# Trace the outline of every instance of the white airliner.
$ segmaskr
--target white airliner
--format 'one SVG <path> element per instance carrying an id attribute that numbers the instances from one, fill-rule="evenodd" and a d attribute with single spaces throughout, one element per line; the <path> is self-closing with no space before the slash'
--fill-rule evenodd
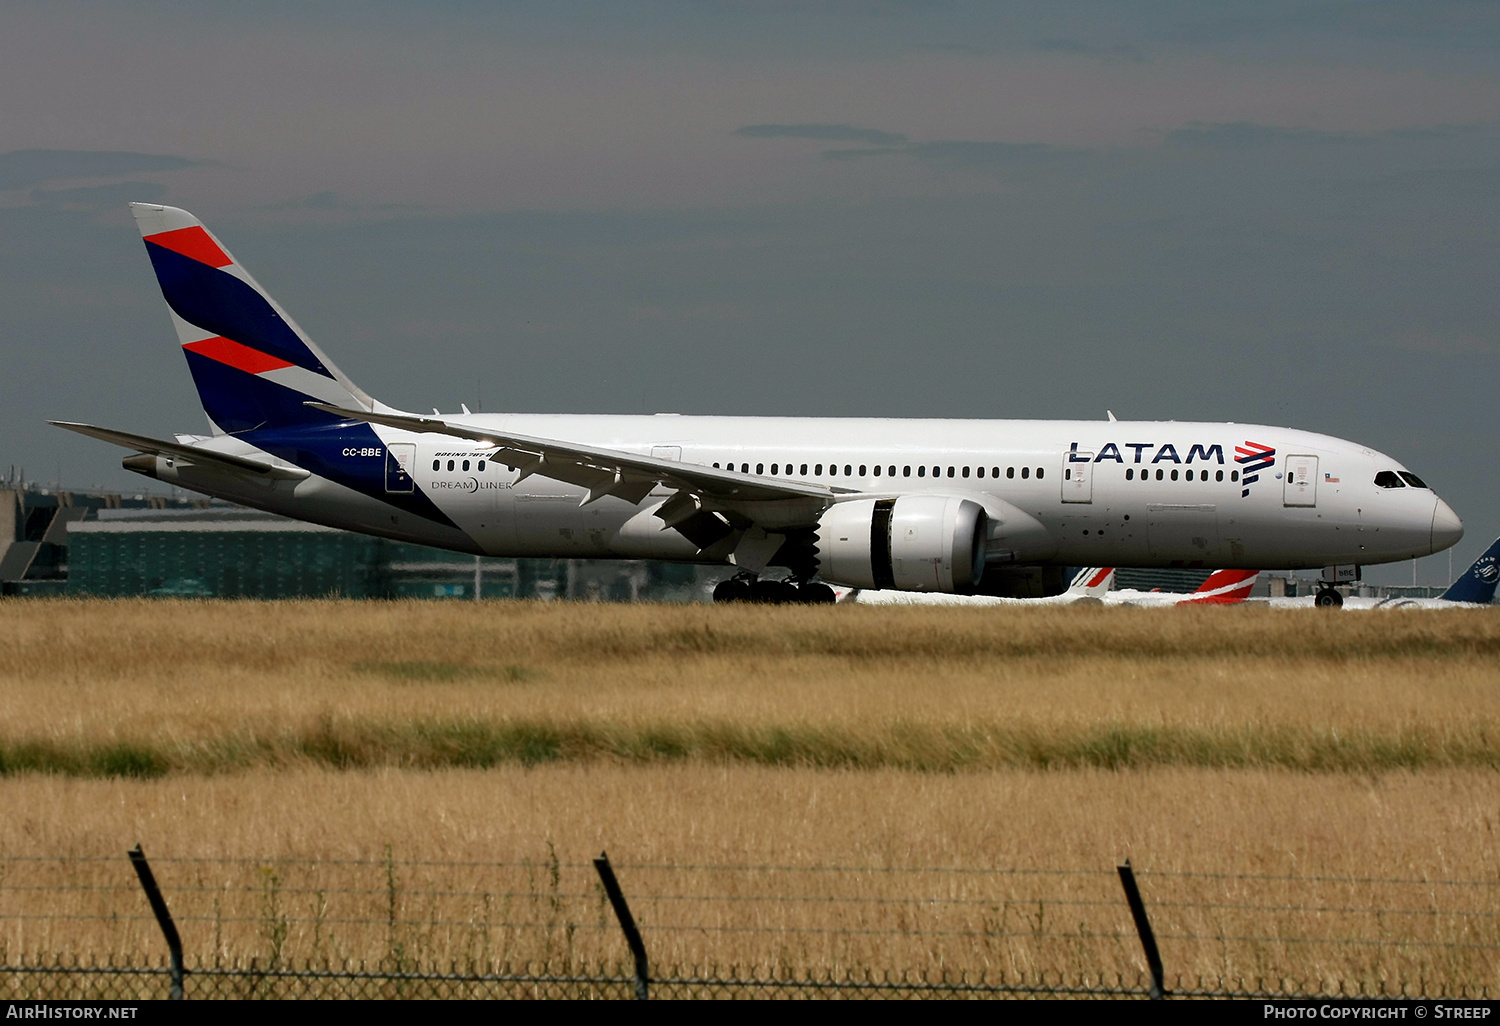
<path id="1" fill-rule="evenodd" d="M 1044 597 L 1024 598 L 994 596 L 979 594 L 957 594 L 834 587 L 838 602 L 863 605 L 943 605 L 959 607 L 1025 604 L 1029 606 L 1075 604 L 1104 605 L 1115 580 L 1115 569 L 1108 567 L 1088 567 L 1077 570 L 1065 591 Z"/>
<path id="2" fill-rule="evenodd" d="M 1193 593 L 1175 593 L 1129 589 L 1115 590 L 1115 568 L 1090 567 L 1079 570 L 1064 593 L 1042 598 L 1021 599 L 975 595 L 950 595 L 915 592 L 850 590 L 839 597 L 839 601 L 868 605 L 931 604 L 967 605 L 1010 604 L 1020 602 L 1028 604 L 1080 604 L 1141 606 L 1222 605 L 1242 603 L 1248 598 L 1259 576 L 1259 570 L 1216 570 Z"/>
<path id="3" fill-rule="evenodd" d="M 1319 434 L 1270 426 L 1177 422 L 857 419 L 462 414 L 415 415 L 388 407 L 366 394 L 334 365 L 191 213 L 171 207 L 134 203 L 133 209 L 212 432 L 168 441 L 76 423 L 60 425 L 134 450 L 125 467 L 165 482 L 287 516 L 386 537 L 485 555 L 676 560 L 735 566 L 741 574 L 718 587 L 717 599 L 831 601 L 831 584 L 870 589 L 1035 597 L 1064 592 L 1066 566 L 1345 568 L 1427 556 L 1459 541 L 1463 525 L 1446 503 L 1396 460 L 1362 445 Z"/>

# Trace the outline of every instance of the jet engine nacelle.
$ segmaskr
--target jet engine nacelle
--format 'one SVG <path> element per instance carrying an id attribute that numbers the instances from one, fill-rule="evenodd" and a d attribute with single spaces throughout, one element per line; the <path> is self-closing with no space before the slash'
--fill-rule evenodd
<path id="1" fill-rule="evenodd" d="M 936 495 L 906 495 L 891 499 L 854 500 L 835 504 L 821 516 L 817 530 L 817 552 L 820 576 L 827 581 L 857 588 L 952 593 L 972 593 L 983 575 L 990 522 L 984 506 L 970 498 Z"/>

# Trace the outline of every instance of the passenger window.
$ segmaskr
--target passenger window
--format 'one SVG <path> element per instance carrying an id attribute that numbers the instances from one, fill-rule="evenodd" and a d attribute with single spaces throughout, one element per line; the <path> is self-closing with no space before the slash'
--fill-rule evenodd
<path id="1" fill-rule="evenodd" d="M 451 473 L 455 468 L 455 461 L 451 459 L 447 461 L 447 468 Z"/>
<path id="2" fill-rule="evenodd" d="M 1399 471 L 1400 476 L 1406 483 L 1415 488 L 1427 488 L 1424 482 L 1415 475 L 1407 471 Z"/>
<path id="3" fill-rule="evenodd" d="M 970 468 L 966 466 L 962 468 L 961 476 L 966 479 L 970 477 Z"/>
<path id="4" fill-rule="evenodd" d="M 919 466 L 917 472 L 917 477 L 926 477 L 926 466 Z"/>
<path id="5" fill-rule="evenodd" d="M 1036 478 L 1039 480 L 1044 477 L 1044 468 L 1037 468 L 1036 473 Z"/>
<path id="6" fill-rule="evenodd" d="M 823 464 L 816 464 L 814 472 L 816 476 L 822 476 L 823 472 Z"/>
<path id="7" fill-rule="evenodd" d="M 874 467 L 874 476 L 879 477 L 882 475 L 882 468 L 879 464 Z"/>
<path id="8" fill-rule="evenodd" d="M 1215 474 L 1215 478 L 1216 482 L 1222 482 L 1224 479 L 1224 474 L 1223 470 L 1218 470 Z"/>
<path id="9" fill-rule="evenodd" d="M 844 470 L 844 476 L 852 476 L 852 465 L 845 465 Z"/>
<path id="10" fill-rule="evenodd" d="M 742 473 L 749 474 L 749 467 L 748 463 L 742 463 L 740 468 Z"/>
<path id="11" fill-rule="evenodd" d="M 1170 474 L 1170 478 L 1174 481 L 1178 480 L 1179 472 L 1175 469 L 1173 469 Z"/>
<path id="12" fill-rule="evenodd" d="M 1391 471 L 1382 471 L 1377 474 L 1374 481 L 1377 486 L 1390 489 L 1406 487 L 1395 472 Z"/>
<path id="13" fill-rule="evenodd" d="M 1164 471 L 1161 469 L 1157 469 L 1155 472 L 1155 479 L 1159 481 L 1163 480 L 1164 476 Z"/>
<path id="14" fill-rule="evenodd" d="M 867 469 L 866 465 L 860 465 L 859 470 L 859 474 L 861 478 L 867 476 Z"/>
<path id="15" fill-rule="evenodd" d="M 485 468 L 485 460 L 479 460 L 477 466 L 477 470 L 480 472 L 484 472 Z"/>
<path id="16" fill-rule="evenodd" d="M 712 465 L 714 469 L 720 469 L 720 463 L 716 461 L 715 461 Z"/>
<path id="17" fill-rule="evenodd" d="M 779 464 L 773 463 L 771 466 L 771 473 L 773 476 L 777 474 L 779 468 Z"/>
<path id="18" fill-rule="evenodd" d="M 991 477 L 998 479 L 1000 475 L 999 467 L 993 467 Z"/>
<path id="19" fill-rule="evenodd" d="M 808 472 L 808 465 L 802 464 L 800 467 L 800 473 L 802 476 L 806 476 Z"/>
<path id="20" fill-rule="evenodd" d="M 1015 475 L 1015 467 L 1008 467 L 1006 471 L 1006 475 L 1007 479 L 1014 479 Z"/>
<path id="21" fill-rule="evenodd" d="M 470 469 L 470 461 L 466 459 L 462 461 L 462 470 L 466 472 Z"/>
<path id="22" fill-rule="evenodd" d="M 1133 468 L 1127 468 L 1125 472 L 1125 479 L 1129 481 L 1134 479 L 1134 475 Z"/>
<path id="23" fill-rule="evenodd" d="M 903 467 L 903 477 L 911 477 L 911 468 L 909 465 Z"/>
<path id="24" fill-rule="evenodd" d="M 1237 482 L 1239 479 L 1239 470 L 1232 470 L 1230 477 L 1231 481 Z"/>
<path id="25" fill-rule="evenodd" d="M 947 469 L 947 476 L 952 479 L 955 475 L 955 468 L 950 465 Z"/>
<path id="26" fill-rule="evenodd" d="M 433 471 L 440 471 L 440 460 L 433 460 Z"/>
<path id="27" fill-rule="evenodd" d="M 978 478 L 983 479 L 985 476 L 985 468 L 981 467 L 976 468 L 976 473 Z"/>
<path id="28" fill-rule="evenodd" d="M 758 475 L 762 475 L 764 472 L 764 465 L 760 463 L 757 463 L 755 473 Z"/>
<path id="29" fill-rule="evenodd" d="M 1030 467 L 1023 467 L 1021 471 L 1021 476 L 1023 480 L 1029 478 L 1030 474 Z"/>

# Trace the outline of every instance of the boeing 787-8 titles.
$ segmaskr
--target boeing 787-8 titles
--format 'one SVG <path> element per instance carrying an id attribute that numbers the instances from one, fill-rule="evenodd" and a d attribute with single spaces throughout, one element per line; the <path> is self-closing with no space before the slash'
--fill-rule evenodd
<path id="1" fill-rule="evenodd" d="M 343 374 L 192 214 L 173 207 L 134 203 L 133 209 L 212 432 L 168 441 L 77 423 L 58 425 L 135 450 L 123 466 L 154 479 L 302 520 L 475 554 L 567 558 L 632 558 L 733 565 L 738 573 L 715 590 L 717 600 L 832 602 L 831 583 L 855 588 L 1040 597 L 1066 591 L 1065 566 L 1326 568 L 1320 604 L 1340 604 L 1334 582 L 1357 579 L 1359 566 L 1429 555 L 1457 543 L 1463 531 L 1459 518 L 1421 479 L 1390 457 L 1355 442 L 1288 428 L 1226 423 L 572 415 L 409 414 L 379 403 Z"/>

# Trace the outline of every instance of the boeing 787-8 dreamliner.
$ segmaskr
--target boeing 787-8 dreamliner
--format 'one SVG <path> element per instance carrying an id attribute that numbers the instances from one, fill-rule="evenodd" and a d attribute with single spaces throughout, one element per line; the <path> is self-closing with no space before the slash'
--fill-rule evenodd
<path id="1" fill-rule="evenodd" d="M 653 559 L 731 565 L 739 572 L 716 590 L 719 600 L 832 601 L 831 583 L 855 588 L 1040 597 L 1065 591 L 1064 566 L 1330 568 L 1330 579 L 1351 578 L 1359 566 L 1421 557 L 1450 547 L 1463 535 L 1460 519 L 1419 478 L 1389 456 L 1353 442 L 1295 429 L 1230 423 L 573 415 L 411 414 L 377 402 L 340 371 L 192 213 L 172 207 L 134 203 L 133 209 L 211 430 L 164 440 L 76 423 L 58 425 L 135 450 L 124 467 L 158 480 L 290 517 L 411 542 L 484 555 Z M 1340 595 L 1328 586 L 1319 599 L 1336 605 Z"/>

